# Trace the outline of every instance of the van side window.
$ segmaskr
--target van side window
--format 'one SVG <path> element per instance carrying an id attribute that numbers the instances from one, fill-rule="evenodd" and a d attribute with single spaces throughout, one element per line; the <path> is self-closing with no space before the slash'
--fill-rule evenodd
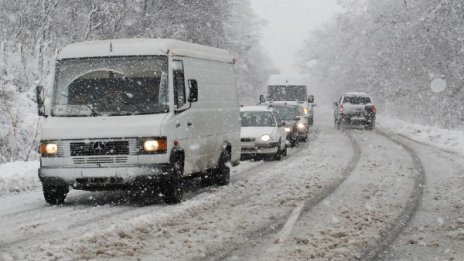
<path id="1" fill-rule="evenodd" d="M 178 109 L 184 106 L 186 102 L 185 80 L 184 73 L 183 62 L 178 60 L 174 60 L 172 64 L 173 66 L 173 77 L 174 83 L 173 81 L 174 89 L 174 102 Z"/>

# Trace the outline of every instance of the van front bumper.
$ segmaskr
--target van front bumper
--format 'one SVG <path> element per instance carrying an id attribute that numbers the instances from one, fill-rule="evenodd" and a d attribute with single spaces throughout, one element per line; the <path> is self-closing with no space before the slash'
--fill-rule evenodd
<path id="1" fill-rule="evenodd" d="M 45 183 L 49 185 L 64 185 L 71 186 L 77 189 L 88 189 L 123 188 L 156 180 L 169 177 L 172 172 L 170 164 L 158 164 L 154 165 L 140 166 L 116 167 L 86 168 L 55 168 L 43 167 L 39 169 L 39 177 L 42 183 Z"/>

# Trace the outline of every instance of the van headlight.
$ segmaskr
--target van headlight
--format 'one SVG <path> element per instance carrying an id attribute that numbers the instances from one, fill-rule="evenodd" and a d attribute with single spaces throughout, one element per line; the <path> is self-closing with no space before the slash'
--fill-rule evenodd
<path id="1" fill-rule="evenodd" d="M 166 153 L 167 151 L 167 139 L 165 138 L 144 138 L 146 139 L 141 139 L 140 145 L 140 151 L 145 154 L 159 154 Z"/>
<path id="2" fill-rule="evenodd" d="M 42 155 L 43 156 L 56 156 L 58 152 L 58 145 L 55 143 L 41 143 L 40 146 L 40 152 Z"/>
<path id="3" fill-rule="evenodd" d="M 285 130 L 286 133 L 290 133 L 291 132 L 291 128 L 290 127 L 286 127 Z"/>
<path id="4" fill-rule="evenodd" d="M 261 138 L 261 139 L 263 142 L 267 142 L 271 140 L 271 137 L 268 135 L 263 135 Z"/>
<path id="5" fill-rule="evenodd" d="M 297 124 L 298 129 L 302 130 L 306 128 L 305 124 L 304 124 L 300 122 Z"/>

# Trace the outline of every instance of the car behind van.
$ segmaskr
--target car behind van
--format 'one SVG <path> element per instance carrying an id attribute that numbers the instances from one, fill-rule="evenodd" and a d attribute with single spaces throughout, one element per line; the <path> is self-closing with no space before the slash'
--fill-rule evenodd
<path id="1" fill-rule="evenodd" d="M 240 111 L 236 86 L 234 59 L 228 51 L 175 40 L 127 39 L 88 42 L 73 44 L 63 49 L 57 57 L 53 88 L 49 88 L 52 100 L 44 104 L 45 90 L 41 87 L 37 88 L 39 114 L 46 117 L 41 130 L 41 164 L 39 176 L 42 183 L 45 200 L 51 204 L 63 204 L 70 187 L 85 190 L 135 189 L 156 195 L 162 193 L 167 203 L 179 203 L 182 198 L 182 180 L 186 177 L 202 176 L 218 185 L 228 185 L 230 173 L 229 164 L 238 165 L 240 158 Z"/>

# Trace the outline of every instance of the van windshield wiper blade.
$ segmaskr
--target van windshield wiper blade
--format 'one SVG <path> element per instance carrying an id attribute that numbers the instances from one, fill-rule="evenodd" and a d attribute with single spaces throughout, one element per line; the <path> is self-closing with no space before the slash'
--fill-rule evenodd
<path id="1" fill-rule="evenodd" d="M 88 108 L 92 113 L 91 114 L 92 117 L 101 116 L 102 116 L 104 115 L 100 112 L 96 110 L 91 106 L 87 104 L 84 104 L 84 106 Z"/>

